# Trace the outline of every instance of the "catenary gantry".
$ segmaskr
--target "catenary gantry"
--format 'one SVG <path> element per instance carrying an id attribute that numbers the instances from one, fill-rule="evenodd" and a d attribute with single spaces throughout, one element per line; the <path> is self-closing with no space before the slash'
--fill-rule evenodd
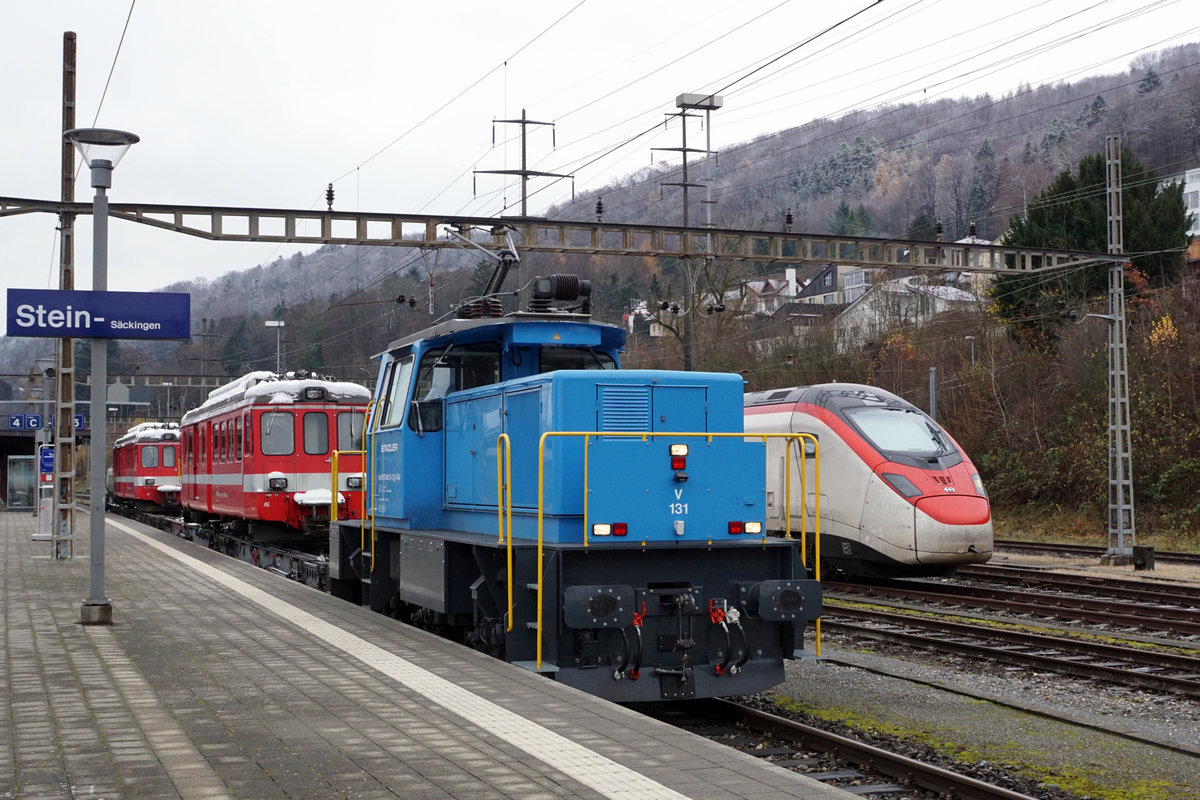
<path id="1" fill-rule="evenodd" d="M 992 244 L 933 242 L 829 235 L 598 222 L 560 221 L 528 217 L 483 217 L 122 203 L 110 204 L 109 213 L 113 217 L 215 241 L 230 241 L 391 246 L 433 249 L 459 246 L 445 231 L 481 231 L 499 248 L 506 247 L 505 233 L 513 233 L 520 251 L 595 256 L 626 256 L 664 258 L 705 257 L 711 240 L 711 254 L 718 259 L 781 264 L 836 263 L 873 268 L 956 270 L 992 273 L 1030 273 L 1114 260 L 1112 255 L 1091 252 L 1050 250 Z M 34 212 L 91 214 L 91 204 L 0 197 L 0 217 Z"/>

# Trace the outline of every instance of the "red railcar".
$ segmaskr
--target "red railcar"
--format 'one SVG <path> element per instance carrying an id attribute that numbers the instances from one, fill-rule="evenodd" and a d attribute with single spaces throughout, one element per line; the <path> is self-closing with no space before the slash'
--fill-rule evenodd
<path id="1" fill-rule="evenodd" d="M 212 392 L 205 404 L 184 414 L 182 425 L 181 502 L 186 520 L 198 522 L 218 521 L 230 523 L 234 529 L 261 538 L 297 533 L 326 535 L 330 518 L 359 519 L 363 514 L 363 472 L 361 455 L 363 427 L 370 391 L 360 385 L 311 376 L 303 372 L 280 375 L 256 371 Z M 336 500 L 332 488 L 332 455 L 339 451 Z M 336 514 L 329 509 L 336 501 Z"/>
<path id="2" fill-rule="evenodd" d="M 179 507 L 180 481 L 178 453 L 180 430 L 176 423 L 145 422 L 134 426 L 114 443 L 109 485 L 110 501 L 116 505 L 143 511 L 167 510 Z"/>

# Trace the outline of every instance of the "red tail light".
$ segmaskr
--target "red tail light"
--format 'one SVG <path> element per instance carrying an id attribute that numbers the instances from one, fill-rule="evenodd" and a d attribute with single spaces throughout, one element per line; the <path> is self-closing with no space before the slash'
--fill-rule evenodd
<path id="1" fill-rule="evenodd" d="M 621 522 L 612 523 L 612 535 L 617 536 L 626 536 L 628 532 L 627 523 Z"/>
<path id="2" fill-rule="evenodd" d="M 738 535 L 743 533 L 744 529 L 744 525 L 742 521 L 729 521 L 728 526 L 728 532 L 732 535 Z"/>

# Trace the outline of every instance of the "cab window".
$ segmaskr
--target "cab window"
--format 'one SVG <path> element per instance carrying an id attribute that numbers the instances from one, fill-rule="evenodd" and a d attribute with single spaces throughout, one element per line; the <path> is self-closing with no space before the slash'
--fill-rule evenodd
<path id="1" fill-rule="evenodd" d="M 392 362 L 384 379 L 384 390 L 381 394 L 379 413 L 379 427 L 384 428 L 397 426 L 403 422 L 414 359 L 410 355 Z"/>
<path id="2" fill-rule="evenodd" d="M 617 370 L 617 364 L 610 354 L 587 348 L 549 346 L 541 348 L 539 372 L 544 373 L 559 370 Z"/>
<path id="3" fill-rule="evenodd" d="M 414 400 L 408 416 L 408 424 L 411 429 L 422 433 L 440 430 L 442 426 L 442 399 L 449 393 L 497 383 L 500 379 L 500 349 L 496 343 L 479 343 L 467 345 L 449 345 L 431 350 L 422 356 L 415 380 Z"/>
<path id="4" fill-rule="evenodd" d="M 322 455 L 329 452 L 329 421 L 325 412 L 307 412 L 303 415 L 304 453 L 311 455 Z"/>
<path id="5" fill-rule="evenodd" d="M 271 411 L 261 414 L 259 427 L 261 432 L 260 452 L 264 455 L 290 455 L 294 453 L 295 447 L 294 422 L 293 413 L 285 411 Z"/>
<path id="6" fill-rule="evenodd" d="M 147 445 L 140 448 L 140 463 L 143 468 L 155 468 L 159 466 L 158 449 L 158 445 Z"/>
<path id="7" fill-rule="evenodd" d="M 337 448 L 340 452 L 363 450 L 363 431 L 365 419 L 365 413 L 361 411 L 344 411 L 337 414 Z"/>

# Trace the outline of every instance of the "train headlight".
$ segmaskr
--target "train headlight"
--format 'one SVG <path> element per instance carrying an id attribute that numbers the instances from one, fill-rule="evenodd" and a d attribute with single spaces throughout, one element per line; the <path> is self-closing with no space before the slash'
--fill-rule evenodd
<path id="1" fill-rule="evenodd" d="M 985 488 L 980 476 L 976 473 L 972 473 L 971 478 L 978 495 L 985 498 L 988 496 Z"/>
<path id="2" fill-rule="evenodd" d="M 148 486 L 152 486 L 156 483 L 155 482 L 154 478 L 149 477 L 144 479 L 144 485 Z"/>
<path id="3" fill-rule="evenodd" d="M 902 475 L 893 473 L 886 473 L 881 475 L 882 479 L 901 495 L 906 498 L 910 498 L 918 496 L 922 494 L 921 490 L 916 487 L 909 479 Z"/>
<path id="4" fill-rule="evenodd" d="M 684 482 L 688 480 L 686 472 L 686 464 L 689 447 L 687 444 L 671 444 L 669 447 L 670 463 L 670 468 L 675 471 L 674 479 L 679 482 Z"/>
<path id="5" fill-rule="evenodd" d="M 306 387 L 303 393 L 304 400 L 316 401 L 323 400 L 325 399 L 325 390 L 321 387 Z"/>
<path id="6" fill-rule="evenodd" d="M 628 532 L 628 527 L 626 522 L 615 522 L 613 523 L 596 523 L 592 525 L 592 536 L 626 536 Z"/>
<path id="7" fill-rule="evenodd" d="M 748 521 L 744 523 L 744 530 L 746 534 L 757 535 L 762 534 L 762 523 L 757 521 Z"/>
<path id="8" fill-rule="evenodd" d="M 271 477 L 268 482 L 269 489 L 272 491 L 282 491 L 287 489 L 288 483 L 288 479 L 285 477 Z"/>
<path id="9" fill-rule="evenodd" d="M 348 489 L 362 490 L 363 486 L 363 480 L 362 476 L 355 476 L 349 476 L 346 481 Z"/>

